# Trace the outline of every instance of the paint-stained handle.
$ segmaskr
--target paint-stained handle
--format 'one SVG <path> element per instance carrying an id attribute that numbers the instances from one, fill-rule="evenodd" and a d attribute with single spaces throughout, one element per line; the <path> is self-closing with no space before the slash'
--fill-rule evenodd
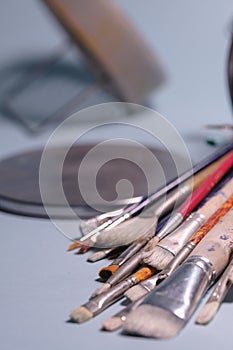
<path id="1" fill-rule="evenodd" d="M 222 220 L 217 223 L 203 239 L 193 251 L 190 256 L 201 256 L 207 258 L 212 264 L 217 276 L 224 269 L 228 262 L 231 252 L 233 249 L 233 207 L 223 218 Z"/>
<path id="2" fill-rule="evenodd" d="M 213 163 L 212 164 L 196 174 L 193 179 L 187 181 L 187 184 L 193 185 L 193 190 L 194 190 L 200 186 L 205 180 L 207 177 L 211 175 L 213 171 L 214 171 L 223 163 L 226 158 L 228 154 L 222 157 L 218 160 Z"/>
<path id="3" fill-rule="evenodd" d="M 207 221 L 204 225 L 202 225 L 200 229 L 195 233 L 191 240 L 196 246 L 206 235 L 226 214 L 233 206 L 233 195 L 231 195 L 226 202 L 224 202 L 222 206 L 216 211 L 212 215 Z"/>
<path id="4" fill-rule="evenodd" d="M 229 181 L 228 181 L 226 185 L 221 188 L 223 189 L 220 190 L 203 205 L 197 212 L 203 214 L 206 218 L 207 219 L 225 202 L 227 198 L 232 195 L 233 191 L 233 178 Z"/>

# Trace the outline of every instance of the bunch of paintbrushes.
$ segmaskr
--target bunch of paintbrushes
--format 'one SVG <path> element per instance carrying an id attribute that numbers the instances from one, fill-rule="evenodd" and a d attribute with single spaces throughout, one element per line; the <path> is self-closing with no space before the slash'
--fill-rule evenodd
<path id="1" fill-rule="evenodd" d="M 71 312 L 70 321 L 77 323 L 84 322 L 94 317 L 115 302 L 123 298 L 128 299 L 128 305 L 110 319 L 105 322 L 102 328 L 107 331 L 112 331 L 122 327 L 124 334 L 158 338 L 169 338 L 176 335 L 185 325 L 193 314 L 209 288 L 215 284 L 212 294 L 198 316 L 196 323 L 201 324 L 206 324 L 213 318 L 233 282 L 233 261 L 231 257 L 233 246 L 233 178 L 233 144 L 223 148 L 207 159 L 203 161 L 153 194 L 123 209 L 96 217 L 81 223 L 81 229 L 84 234 L 82 238 L 73 242 L 69 250 L 80 249 L 82 253 L 94 247 L 95 252 L 88 257 L 88 261 L 95 261 L 108 257 L 115 258 L 110 265 L 105 266 L 99 271 L 99 275 L 104 282 L 102 286 L 92 293 L 89 300 L 84 304 Z"/>

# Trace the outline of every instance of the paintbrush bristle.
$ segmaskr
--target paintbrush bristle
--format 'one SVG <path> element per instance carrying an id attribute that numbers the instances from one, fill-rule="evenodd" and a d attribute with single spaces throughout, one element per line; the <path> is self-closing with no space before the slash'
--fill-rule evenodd
<path id="1" fill-rule="evenodd" d="M 71 244 L 69 246 L 67 250 L 68 251 L 72 251 L 76 249 L 80 246 L 80 242 L 78 241 L 76 241 Z"/>
<path id="2" fill-rule="evenodd" d="M 137 285 L 132 287 L 124 293 L 124 296 L 128 299 L 133 302 L 144 296 L 148 293 L 147 289 L 146 289 L 142 286 L 139 284 Z"/>
<path id="3" fill-rule="evenodd" d="M 174 256 L 170 251 L 166 249 L 161 246 L 156 246 L 153 252 L 143 252 L 142 255 L 142 261 L 147 264 L 157 269 L 158 270 L 163 270 L 171 261 L 174 257 Z"/>
<path id="4" fill-rule="evenodd" d="M 95 262 L 100 260 L 106 257 L 106 255 L 105 251 L 98 251 L 90 255 L 87 259 L 88 262 Z"/>
<path id="5" fill-rule="evenodd" d="M 93 315 L 86 307 L 82 306 L 72 311 L 70 315 L 70 319 L 72 322 L 81 323 L 85 322 L 92 318 L 93 316 Z"/>
<path id="6" fill-rule="evenodd" d="M 111 284 L 109 283 L 105 283 L 105 284 L 101 286 L 101 287 L 97 289 L 92 293 L 91 298 L 97 297 L 96 296 L 101 294 L 105 292 L 111 288 Z"/>
<path id="7" fill-rule="evenodd" d="M 111 332 L 116 330 L 122 327 L 123 322 L 121 318 L 119 317 L 113 317 L 109 319 L 104 322 L 101 329 L 105 331 L 109 331 Z"/>
<path id="8" fill-rule="evenodd" d="M 160 239 L 158 236 L 154 236 L 147 244 L 144 249 L 145 252 L 152 252 L 157 245 Z"/>
<path id="9" fill-rule="evenodd" d="M 211 301 L 213 302 L 206 303 L 200 311 L 195 322 L 197 324 L 201 325 L 205 325 L 207 324 L 213 319 L 217 312 L 219 307 L 219 302 L 217 301 Z"/>
<path id="10" fill-rule="evenodd" d="M 123 325 L 123 332 L 127 334 L 137 335 L 146 337 L 163 339 L 167 339 L 176 336 L 181 329 L 184 325 L 184 321 L 177 317 L 169 311 L 147 304 L 143 304 L 133 311 L 127 316 L 126 320 Z"/>

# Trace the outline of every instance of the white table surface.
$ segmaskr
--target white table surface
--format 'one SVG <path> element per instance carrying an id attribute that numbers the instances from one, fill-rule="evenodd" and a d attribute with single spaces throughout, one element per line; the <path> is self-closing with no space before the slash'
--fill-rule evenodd
<path id="1" fill-rule="evenodd" d="M 207 327 L 194 326 L 193 318 L 177 338 L 166 341 L 159 341 L 122 336 L 118 333 L 108 334 L 100 331 L 101 323 L 120 309 L 118 304 L 113 306 L 91 321 L 81 325 L 73 325 L 65 323 L 71 310 L 86 301 L 91 292 L 99 285 L 94 281 L 98 270 L 106 263 L 87 264 L 85 256 L 76 256 L 66 252 L 69 241 L 48 220 L 28 218 L 2 213 L 0 215 L 0 254 L 1 258 L 0 271 L 0 348 L 5 350 L 12 349 L 69 349 L 73 348 L 100 349 L 105 346 L 114 349 L 126 349 L 130 347 L 137 349 L 202 349 L 206 346 L 216 349 L 232 349 L 232 304 L 224 304 L 214 321 Z M 153 107 L 169 119 L 182 135 L 190 150 L 194 161 L 198 161 L 213 150 L 205 142 L 200 130 L 203 123 L 231 122 L 232 116 L 226 81 L 226 62 L 230 40 L 229 25 L 233 12 L 232 2 L 227 0 L 221 1 L 191 1 L 177 0 L 173 1 L 151 0 L 118 0 L 116 1 L 139 28 L 163 64 L 168 76 L 167 83 L 153 95 Z M 1 70 L 9 62 L 35 55 L 41 55 L 59 43 L 63 33 L 54 22 L 50 21 L 46 11 L 39 1 L 23 0 L 19 1 L 9 0 L 0 3 L 0 41 L 1 46 L 0 65 Z M 0 158 L 25 150 L 43 145 L 51 132 L 32 138 L 10 121 L 0 118 Z"/>

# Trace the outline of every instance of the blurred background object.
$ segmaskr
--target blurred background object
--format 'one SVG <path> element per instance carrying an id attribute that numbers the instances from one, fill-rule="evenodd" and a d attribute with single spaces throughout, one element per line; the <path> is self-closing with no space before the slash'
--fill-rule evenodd
<path id="1" fill-rule="evenodd" d="M 89 0 L 85 1 L 79 0 L 43 0 L 64 30 L 67 34 L 67 38 L 49 57 L 45 56 L 40 62 L 27 60 L 16 62 L 16 66 L 10 66 L 7 70 L 25 70 L 24 76 L 11 87 L 2 98 L 2 110 L 8 115 L 14 118 L 32 132 L 40 131 L 50 123 L 57 124 L 76 111 L 91 105 L 111 101 L 124 101 L 138 103 L 148 103 L 148 95 L 164 81 L 164 73 L 154 54 L 136 29 L 113 1 L 100 0 L 96 1 Z"/>

